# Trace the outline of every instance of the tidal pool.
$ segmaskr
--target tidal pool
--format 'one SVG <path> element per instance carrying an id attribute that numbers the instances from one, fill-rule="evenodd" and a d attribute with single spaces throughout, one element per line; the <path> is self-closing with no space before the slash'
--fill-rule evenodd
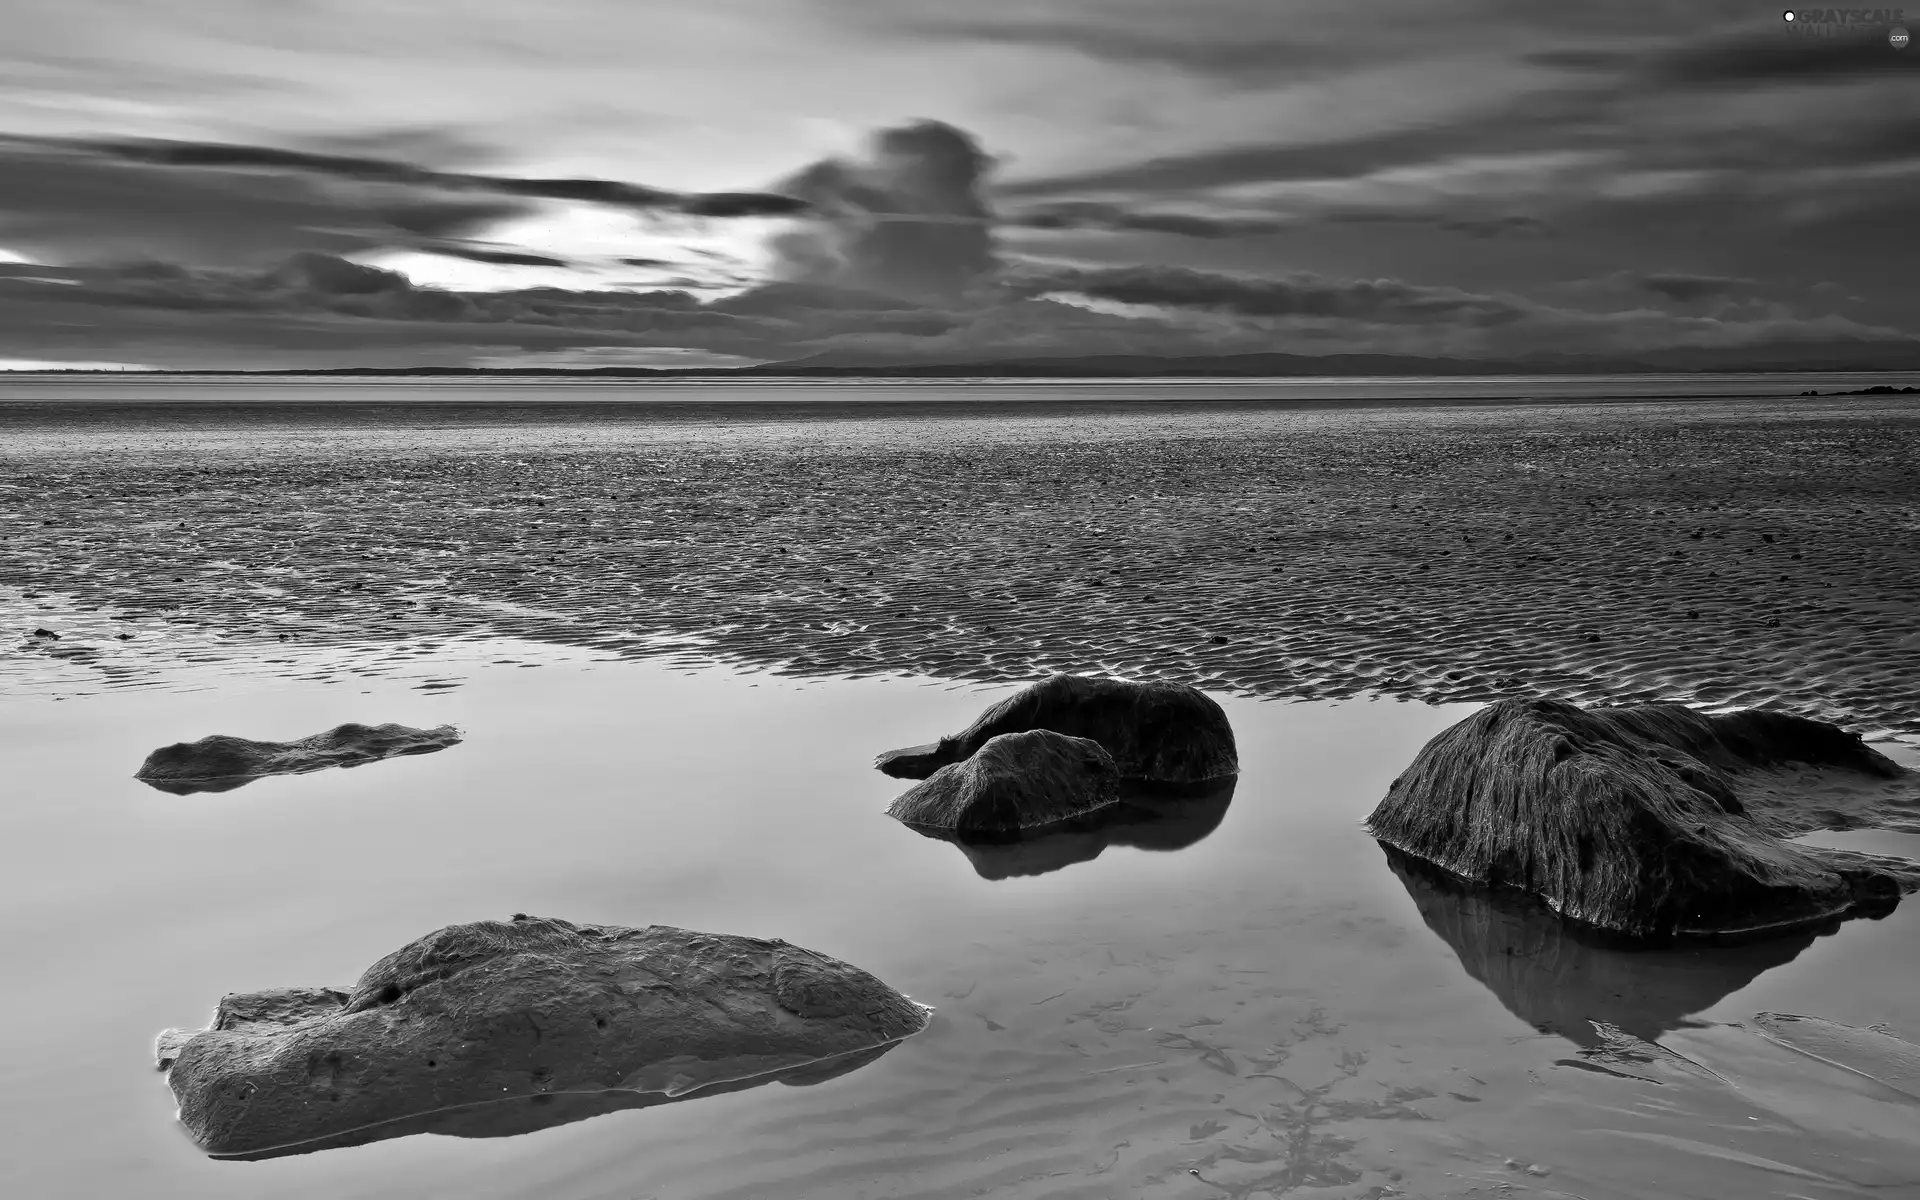
<path id="1" fill-rule="evenodd" d="M 0 1195 L 28 1198 L 526 1197 L 561 1200 L 955 1197 L 1561 1196 L 1566 1197 L 1888 1196 L 1920 1188 L 1920 1103 L 1878 1041 L 1797 1043 L 1754 1015 L 1782 1011 L 1920 1041 L 1920 903 L 1886 917 L 1745 948 L 1636 954 L 1587 946 L 1538 913 L 1450 891 L 1391 863 L 1359 823 L 1424 741 L 1475 707 L 1383 702 L 1259 702 L 1224 695 L 1244 770 L 1219 822 L 1191 837 L 1118 839 L 983 872 L 958 846 L 919 836 L 882 815 L 904 784 L 872 769 L 874 754 L 956 730 L 1009 689 L 899 678 L 805 680 L 633 661 L 471 665 L 456 688 L 385 678 L 324 683 L 235 674 L 181 688 L 0 699 L 0 875 L 7 897 L 0 1030 L 6 1067 Z M 436 927 L 521 912 L 617 926 L 658 924 L 782 939 L 856 964 L 936 1011 L 929 1029 L 855 1072 L 808 1087 L 770 1086 L 499 1138 L 412 1137 L 264 1162 L 210 1161 L 180 1134 L 151 1043 L 166 1026 L 200 1027 L 222 993 L 295 985 L 349 986 L 376 959 Z M 458 725 L 465 741 L 442 752 L 179 797 L 131 778 L 153 748 L 214 733 L 282 741 L 346 722 Z"/>

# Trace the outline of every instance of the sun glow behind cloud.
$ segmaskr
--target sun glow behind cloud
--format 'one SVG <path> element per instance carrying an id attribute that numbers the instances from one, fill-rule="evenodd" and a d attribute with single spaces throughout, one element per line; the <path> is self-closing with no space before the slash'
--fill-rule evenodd
<path id="1" fill-rule="evenodd" d="M 544 287 L 568 289 L 625 290 L 679 289 L 705 296 L 729 295 L 765 277 L 768 234 L 785 223 L 777 218 L 736 218 L 725 220 L 621 212 L 597 206 L 554 203 L 533 215 L 505 220 L 487 229 L 484 237 L 468 244 L 477 249 L 533 254 L 560 260 L 564 266 L 516 265 L 474 261 L 425 249 L 399 249 L 361 258 L 369 265 L 399 271 L 419 286 L 478 292 Z"/>

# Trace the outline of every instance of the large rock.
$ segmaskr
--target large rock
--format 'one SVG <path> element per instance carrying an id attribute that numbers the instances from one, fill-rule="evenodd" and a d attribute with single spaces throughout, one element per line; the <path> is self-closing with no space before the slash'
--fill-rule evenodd
<path id="1" fill-rule="evenodd" d="M 420 939 L 374 964 L 351 990 L 293 989 L 224 997 L 208 1030 L 162 1034 L 155 1051 L 179 1102 L 179 1119 L 198 1145 L 217 1158 L 267 1158 L 426 1132 L 471 1136 L 510 1135 L 624 1108 L 643 1107 L 772 1083 L 811 1084 L 857 1068 L 924 1027 L 930 1013 L 863 970 L 782 942 L 661 927 L 631 929 L 516 916 L 512 921 L 451 926 Z"/>
<path id="2" fill-rule="evenodd" d="M 392 723 L 373 726 L 350 722 L 313 736 L 289 742 L 266 742 L 215 734 L 190 743 L 177 743 L 153 751 L 134 776 L 157 789 L 177 794 L 227 791 L 267 775 L 306 773 L 334 767 L 351 767 L 396 756 L 435 752 L 459 743 L 462 738 L 453 726 L 419 729 Z"/>
<path id="3" fill-rule="evenodd" d="M 1861 911 L 1884 910 L 1920 881 L 1911 864 L 1788 843 L 1784 837 L 1822 827 L 1892 826 L 1908 820 L 1919 797 L 1910 774 L 1841 729 L 1805 718 L 1754 710 L 1715 717 L 1668 703 L 1585 710 L 1560 701 L 1515 699 L 1493 704 L 1431 739 L 1368 820 L 1378 840 L 1471 882 L 1532 893 L 1566 918 L 1637 938 L 1753 935 L 1815 924 Z"/>
<path id="4" fill-rule="evenodd" d="M 1119 801 L 1119 774 L 1113 759 L 1097 742 L 1042 729 L 993 736 L 968 759 L 942 767 L 894 801 L 887 814 L 914 828 L 973 838 L 1013 838 L 1024 831 L 1053 826 Z"/>
<path id="5" fill-rule="evenodd" d="M 1109 752 L 1123 778 L 1185 783 L 1215 780 L 1239 773 L 1233 732 L 1222 708 L 1197 688 L 1158 682 L 1141 683 L 1073 675 L 1055 675 L 995 704 L 964 731 L 933 744 L 888 752 L 876 759 L 878 769 L 896 778 L 925 779 L 941 767 L 965 760 L 999 735 L 1043 729 L 1096 742 Z"/>
<path id="6" fill-rule="evenodd" d="M 1230 776 L 1205 794 L 1152 794 L 1123 782 L 1119 801 L 1051 826 L 983 839 L 920 827 L 923 834 L 953 843 L 969 861 L 979 876 L 991 880 L 1045 874 L 1097 858 L 1110 845 L 1160 852 L 1182 850 L 1204 839 L 1222 824 L 1238 780 Z"/>

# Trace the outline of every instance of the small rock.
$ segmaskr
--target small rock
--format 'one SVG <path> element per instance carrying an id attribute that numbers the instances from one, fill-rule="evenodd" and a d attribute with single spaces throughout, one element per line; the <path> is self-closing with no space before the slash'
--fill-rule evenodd
<path id="1" fill-rule="evenodd" d="M 36 638 L 57 640 L 62 636 L 58 633 L 44 628 L 36 628 L 31 635 Z"/>
<path id="2" fill-rule="evenodd" d="M 1044 729 L 995 735 L 968 759 L 941 767 L 919 785 L 897 798 L 887 814 L 907 825 L 975 837 L 1005 836 L 1059 823 L 1118 802 L 1118 770 L 1110 754 L 1096 742 Z"/>
<path id="3" fill-rule="evenodd" d="M 265 742 L 214 734 L 193 743 L 179 743 L 159 749 L 150 754 L 134 777 L 158 789 L 181 795 L 207 791 L 226 791 L 265 775 L 305 773 L 333 767 L 349 767 L 397 756 L 435 752 L 459 743 L 461 738 L 452 725 L 423 730 L 390 723 L 377 726 L 347 723 L 321 734 L 290 742 Z"/>
<path id="4" fill-rule="evenodd" d="M 1159 682 L 1138 682 L 1062 674 L 1028 687 L 989 708 L 966 730 L 928 745 L 887 752 L 878 757 L 875 767 L 896 778 L 927 779 L 939 768 L 964 760 L 1001 734 L 1043 729 L 1096 742 L 1114 758 L 1122 777 L 1180 783 L 1219 779 L 1239 773 L 1232 729 L 1220 705 L 1195 688 Z"/>

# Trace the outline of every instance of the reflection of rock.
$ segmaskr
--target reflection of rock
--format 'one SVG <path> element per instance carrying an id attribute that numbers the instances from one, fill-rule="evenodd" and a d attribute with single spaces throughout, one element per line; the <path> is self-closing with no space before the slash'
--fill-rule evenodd
<path id="1" fill-rule="evenodd" d="M 953 842 L 965 855 L 982 878 L 995 879 L 1043 874 L 1098 857 L 1110 844 L 1154 851 L 1171 851 L 1185 848 L 1205 838 L 1219 826 L 1231 802 L 1238 778 L 1216 782 L 1210 794 L 1152 795 L 1137 786 L 1123 786 L 1120 801 L 1051 826 L 986 840 L 921 829 L 924 834 Z"/>
<path id="2" fill-rule="evenodd" d="M 930 745 L 882 753 L 876 764 L 881 771 L 898 778 L 925 779 L 940 767 L 966 759 L 997 735 L 1041 729 L 1096 741 L 1114 758 L 1122 777 L 1177 782 L 1205 781 L 1238 774 L 1238 758 L 1231 728 L 1220 705 L 1195 688 L 1159 682 L 1139 683 L 1083 676 L 1055 675 L 995 704 L 963 732 Z"/>
<path id="3" fill-rule="evenodd" d="M 350 767 L 395 756 L 431 753 L 459 743 L 461 737 L 451 725 L 424 730 L 391 723 L 373 726 L 348 722 L 321 734 L 290 742 L 264 742 L 214 734 L 194 742 L 169 745 L 151 753 L 134 777 L 158 789 L 178 794 L 230 791 L 260 776 L 311 772 L 333 767 Z"/>
<path id="4" fill-rule="evenodd" d="M 1600 1046 L 1605 1034 L 1594 1023 L 1616 1028 L 1648 1043 L 1752 982 L 1763 972 L 1789 962 L 1814 942 L 1819 933 L 1812 929 L 1733 945 L 1650 948 L 1564 922 L 1533 898 L 1476 888 L 1390 847 L 1383 847 L 1392 870 L 1409 892 L 1427 926 L 1451 947 L 1465 970 L 1523 1022 L 1589 1047 Z"/>
<path id="5" fill-rule="evenodd" d="M 997 735 L 966 760 L 944 766 L 894 801 L 887 814 L 915 828 L 977 838 L 1004 837 L 1037 827 L 1052 825 L 1116 802 L 1118 773 L 1111 757 L 1097 742 L 1044 730 Z"/>
<path id="6" fill-rule="evenodd" d="M 180 1105 L 179 1119 L 202 1148 L 216 1157 L 267 1158 L 426 1132 L 501 1137 L 620 1109 L 643 1107 L 779 1081 L 809 1085 L 859 1067 L 925 1026 L 928 1012 L 864 971 L 786 943 L 656 926 L 644 929 L 575 925 L 551 918 L 518 918 L 442 928 L 375 963 L 352 990 L 294 989 L 223 997 L 210 1030 L 163 1034 L 156 1050 Z"/>
<path id="7" fill-rule="evenodd" d="M 1570 919 L 1650 940 L 1679 935 L 1741 935 L 1776 931 L 1893 905 L 1912 872 L 1888 872 L 1881 861 L 1784 842 L 1780 836 L 1832 823 L 1836 803 L 1856 813 L 1888 812 L 1913 785 L 1904 770 L 1835 726 L 1760 710 L 1713 717 L 1672 703 L 1586 710 L 1560 701 L 1515 699 L 1495 703 L 1432 738 L 1368 819 L 1374 837 L 1475 883 L 1513 888 L 1539 896 Z M 1820 769 L 1844 785 L 1798 792 L 1804 770 L 1791 763 Z"/>

